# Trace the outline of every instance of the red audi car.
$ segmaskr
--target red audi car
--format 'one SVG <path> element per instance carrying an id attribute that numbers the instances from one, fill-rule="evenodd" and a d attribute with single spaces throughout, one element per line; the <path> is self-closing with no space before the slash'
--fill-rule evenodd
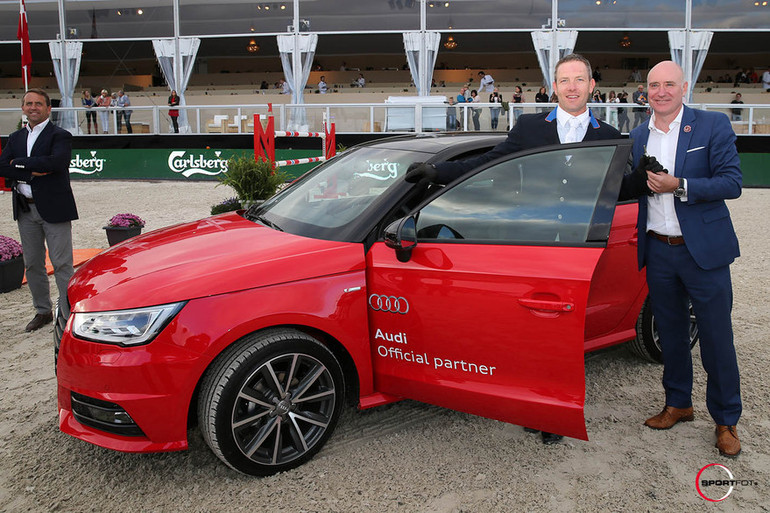
<path id="1" fill-rule="evenodd" d="M 106 250 L 78 270 L 70 283 L 67 298 L 72 314 L 55 322 L 59 423 L 64 432 L 93 444 L 125 452 L 186 450 L 188 429 L 196 424 L 214 453 L 233 469 L 252 475 L 267 475 L 299 466 L 319 451 L 332 432 L 346 401 L 365 409 L 406 398 L 586 440 L 584 353 L 629 341 L 637 352 L 654 360 L 660 358 L 643 275 L 636 268 L 636 204 L 615 201 L 632 144 L 626 140 L 545 147 L 495 161 L 445 186 L 406 183 L 403 177 L 410 162 L 461 159 L 486 151 L 505 135 L 449 134 L 397 137 L 361 145 L 314 169 L 261 206 L 153 231 Z"/>

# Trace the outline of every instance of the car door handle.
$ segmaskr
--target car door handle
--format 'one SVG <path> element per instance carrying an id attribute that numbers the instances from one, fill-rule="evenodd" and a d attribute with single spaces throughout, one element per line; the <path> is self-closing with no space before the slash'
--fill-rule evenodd
<path id="1" fill-rule="evenodd" d="M 575 307 L 574 303 L 549 300 L 540 300 L 523 298 L 519 298 L 518 301 L 523 306 L 534 310 L 560 312 L 569 312 L 574 311 Z"/>

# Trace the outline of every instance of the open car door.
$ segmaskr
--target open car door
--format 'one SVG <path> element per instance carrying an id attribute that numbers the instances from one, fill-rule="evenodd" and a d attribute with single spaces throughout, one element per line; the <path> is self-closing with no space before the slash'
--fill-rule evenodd
<path id="1" fill-rule="evenodd" d="M 584 357 L 584 330 L 587 298 L 594 269 L 606 245 L 620 185 L 632 142 L 619 140 L 540 148 L 495 161 L 449 185 L 441 194 L 419 207 L 414 214 L 391 225 L 386 236 L 392 246 L 417 242 L 412 248 L 395 250 L 384 242 L 374 243 L 367 256 L 367 294 L 376 390 L 398 396 L 568 436 L 587 439 L 583 410 L 585 394 Z"/>

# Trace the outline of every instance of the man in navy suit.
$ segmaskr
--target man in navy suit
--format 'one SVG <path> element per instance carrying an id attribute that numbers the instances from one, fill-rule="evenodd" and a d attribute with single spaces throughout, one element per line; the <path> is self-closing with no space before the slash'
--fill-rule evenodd
<path id="1" fill-rule="evenodd" d="M 651 304 L 660 338 L 664 363 L 663 384 L 665 391 L 665 407 L 661 413 L 648 419 L 645 424 L 652 429 L 668 429 L 682 421 L 690 421 L 694 418 L 691 398 L 693 374 L 690 348 L 688 298 L 692 302 L 699 330 L 702 362 L 708 375 L 706 397 L 707 407 L 716 424 L 717 447 L 723 456 L 736 457 L 741 451 L 736 425 L 742 411 L 738 368 L 731 324 L 732 290 L 729 265 L 739 254 L 738 242 L 725 200 L 740 197 L 742 182 L 739 158 L 735 144 L 736 138 L 726 114 L 692 109 L 682 104 L 688 88 L 681 68 L 672 61 L 664 61 L 652 68 L 648 75 L 648 100 L 654 113 L 649 121 L 634 129 L 630 135 L 634 139 L 633 156 L 636 165 L 644 155 L 653 155 L 664 169 L 653 172 L 646 156 L 642 161 L 651 195 L 643 194 L 639 199 L 638 236 L 639 269 L 646 266 Z"/>
<path id="2" fill-rule="evenodd" d="M 621 134 L 613 127 L 596 119 L 587 106 L 588 101 L 595 86 L 589 61 L 578 54 L 573 53 L 564 57 L 557 62 L 555 69 L 553 87 L 558 97 L 558 107 L 549 112 L 522 115 L 509 133 L 507 139 L 486 153 L 466 160 L 433 164 L 415 163 L 410 166 L 405 177 L 407 182 L 415 182 L 426 179 L 433 183 L 446 184 L 469 171 L 495 159 L 527 149 L 555 144 L 621 138 Z"/>
<path id="3" fill-rule="evenodd" d="M 618 139 L 622 137 L 619 131 L 610 125 L 596 119 L 587 105 L 595 86 L 589 61 L 580 55 L 572 53 L 557 61 L 554 74 L 553 88 L 558 97 L 558 107 L 550 112 L 522 115 L 509 133 L 507 139 L 491 150 L 477 157 L 461 161 L 439 163 L 435 164 L 415 163 L 409 166 L 405 178 L 409 183 L 425 180 L 435 183 L 445 184 L 483 164 L 504 156 L 528 149 L 555 144 L 608 139 Z M 544 444 L 556 443 L 563 437 L 552 433 L 542 432 L 542 440 Z M 554 191 L 558 192 L 558 185 L 554 184 Z"/>
<path id="4" fill-rule="evenodd" d="M 70 133 L 50 123 L 51 102 L 46 92 L 39 89 L 29 89 L 22 98 L 22 110 L 28 119 L 28 125 L 11 134 L 0 158 L 0 175 L 14 180 L 13 193 L 13 215 L 18 225 L 23 251 L 27 279 L 37 315 L 24 327 L 26 331 L 34 331 L 51 322 L 53 318 L 48 277 L 45 266 L 46 244 L 53 269 L 60 298 L 65 298 L 69 280 L 74 273 L 72 244 L 71 221 L 78 218 L 76 206 L 70 185 L 69 166 L 71 155 L 72 137 Z M 62 315 L 69 316 L 68 302 L 61 300 Z"/>

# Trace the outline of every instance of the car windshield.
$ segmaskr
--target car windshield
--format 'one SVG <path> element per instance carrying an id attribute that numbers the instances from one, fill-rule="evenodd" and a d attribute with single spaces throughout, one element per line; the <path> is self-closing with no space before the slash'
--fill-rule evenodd
<path id="1" fill-rule="evenodd" d="M 297 182 L 269 200 L 260 207 L 251 209 L 246 217 L 272 228 L 299 235 L 330 240 L 345 240 L 346 228 L 356 221 L 370 208 L 376 208 L 375 204 L 394 184 L 399 183 L 411 163 L 427 159 L 424 153 L 371 146 L 354 149 L 313 170 Z"/>

